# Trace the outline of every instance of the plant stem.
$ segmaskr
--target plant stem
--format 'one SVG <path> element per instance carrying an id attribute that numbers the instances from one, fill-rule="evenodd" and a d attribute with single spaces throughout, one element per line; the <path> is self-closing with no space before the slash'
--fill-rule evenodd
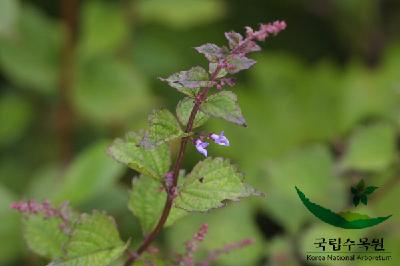
<path id="1" fill-rule="evenodd" d="M 173 170 L 173 184 L 169 189 L 167 199 L 165 203 L 163 211 L 159 220 L 157 224 L 153 230 L 148 234 L 142 243 L 139 247 L 136 252 L 131 252 L 128 257 L 127 261 L 125 262 L 125 266 L 129 266 L 133 264 L 139 257 L 149 246 L 159 234 L 168 218 L 170 212 L 175 198 L 178 183 L 179 171 L 180 171 L 189 137 L 183 137 L 180 142 L 180 146 L 178 154 Z M 204 87 L 196 97 L 195 103 L 190 115 L 185 131 L 186 133 L 190 133 L 193 128 L 193 123 L 202 103 L 204 102 L 207 97 L 208 93 L 212 86 L 207 86 L 209 87 Z M 222 67 L 218 66 L 212 74 L 210 80 L 215 81 Z"/>
<path id="2" fill-rule="evenodd" d="M 60 158 L 64 166 L 71 160 L 72 151 L 73 111 L 70 102 L 70 97 L 73 84 L 74 60 L 74 56 L 78 11 L 78 0 L 61 0 L 61 9 L 64 27 L 63 42 L 63 46 L 61 52 L 61 66 L 59 86 L 59 100 L 57 116 L 57 127 L 59 142 L 60 154 Z"/>

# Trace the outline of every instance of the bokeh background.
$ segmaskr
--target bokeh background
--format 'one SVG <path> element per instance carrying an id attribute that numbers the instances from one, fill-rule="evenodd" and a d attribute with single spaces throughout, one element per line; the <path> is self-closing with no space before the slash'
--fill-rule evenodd
<path id="1" fill-rule="evenodd" d="M 20 216 L 8 209 L 10 201 L 30 198 L 51 199 L 57 203 L 67 199 L 79 211 L 88 211 L 94 208 L 104 210 L 115 216 L 124 239 L 131 237 L 134 246 L 142 237 L 138 223 L 126 206 L 131 179 L 136 173 L 116 163 L 106 155 L 106 148 L 112 140 L 128 131 L 145 127 L 148 112 L 157 107 L 173 108 L 182 96 L 156 79 L 197 64 L 206 65 L 206 60 L 191 48 L 207 42 L 225 43 L 223 32 L 231 30 L 242 31 L 245 25 L 256 26 L 260 22 L 282 19 L 289 25 L 285 31 L 263 44 L 263 52 L 253 56 L 260 63 L 238 77 L 238 86 L 234 88 L 249 126 L 240 128 L 215 119 L 204 130 L 224 130 L 231 142 L 231 147 L 210 147 L 210 154 L 232 158 L 246 174 L 248 181 L 268 195 L 261 199 L 248 199 L 205 214 L 186 217 L 164 232 L 157 242 L 162 253 L 169 254 L 182 249 L 182 245 L 205 220 L 211 229 L 202 248 L 209 249 L 248 237 L 256 239 L 252 246 L 221 258 L 216 264 L 222 266 L 289 265 L 311 265 L 303 259 L 317 237 L 336 238 L 383 237 L 386 250 L 392 252 L 394 260 L 383 265 L 400 265 L 399 187 L 400 169 L 399 150 L 400 118 L 400 0 L 248 0 L 244 1 L 222 0 L 63 0 L 1 0 L 0 7 L 0 265 L 46 265 L 44 261 L 28 250 L 23 240 Z M 352 210 L 350 190 L 362 177 L 368 185 L 380 186 L 370 199 L 368 206 L 359 206 L 355 210 L 372 216 L 395 215 L 386 222 L 369 230 L 341 230 L 318 221 L 302 205 L 293 187 L 297 185 L 314 201 L 334 210 Z M 189 146 L 184 168 L 190 169 L 202 157 Z M 316 263 L 315 265 L 343 265 L 339 263 Z M 376 262 L 351 264 L 376 266 Z"/>

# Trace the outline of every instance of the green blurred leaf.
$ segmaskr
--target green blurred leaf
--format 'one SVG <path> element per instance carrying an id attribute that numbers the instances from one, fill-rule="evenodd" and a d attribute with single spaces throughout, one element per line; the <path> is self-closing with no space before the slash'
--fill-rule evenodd
<path id="1" fill-rule="evenodd" d="M 211 116 L 218 117 L 242 126 L 247 126 L 237 101 L 237 96 L 233 92 L 227 91 L 222 91 L 208 97 L 205 103 L 202 104 L 201 109 L 205 113 Z"/>
<path id="2" fill-rule="evenodd" d="M 167 198 L 167 194 L 160 182 L 158 182 L 151 178 L 142 175 L 142 176 L 133 179 L 132 184 L 132 189 L 128 205 L 129 209 L 133 212 L 133 214 L 139 218 L 144 235 L 145 235 L 153 229 L 157 223 L 163 210 Z M 174 222 L 187 214 L 184 210 L 173 207 L 172 208 L 165 226 L 172 225 Z"/>
<path id="3" fill-rule="evenodd" d="M 10 94 L 6 94 L 1 96 L 0 101 L 0 124 L 2 125 L 0 129 L 0 147 L 11 144 L 19 139 L 23 135 L 27 128 L 29 126 L 33 116 L 33 110 L 31 104 L 22 98 L 16 95 Z"/>
<path id="4" fill-rule="evenodd" d="M 91 60 L 86 60 L 82 59 L 77 69 L 75 86 L 72 92 L 72 98 L 74 106 L 80 114 L 94 122 L 109 124 L 116 124 L 121 123 L 134 115 L 140 114 L 144 114 L 151 102 L 147 84 L 142 74 L 135 69 L 131 64 L 120 60 L 104 57 Z"/>
<path id="5" fill-rule="evenodd" d="M 0 3 L 0 37 L 3 36 L 9 36 L 14 32 L 19 12 L 19 2 L 15 0 L 2 0 Z"/>
<path id="6" fill-rule="evenodd" d="M 54 92 L 57 86 L 59 73 L 59 64 L 61 40 L 60 35 L 60 28 L 58 24 L 47 17 L 40 11 L 25 4 L 21 10 L 20 18 L 16 35 L 0 41 L 0 66 L 5 76 L 14 84 L 28 89 L 32 89 L 45 94 Z"/>
<path id="7" fill-rule="evenodd" d="M 198 211 L 202 212 L 207 211 L 213 208 L 218 208 L 224 206 L 226 201 L 238 201 L 240 198 L 252 196 L 259 196 L 263 193 L 257 191 L 249 185 L 244 183 L 244 178 L 242 174 L 238 172 L 237 168 L 229 163 L 230 162 L 221 158 L 208 158 L 203 161 L 199 162 L 193 169 L 191 173 L 184 179 L 179 195 L 176 201 L 176 206 L 187 211 Z"/>
<path id="8" fill-rule="evenodd" d="M 302 224 L 312 217 L 305 211 L 303 206 L 293 188 L 295 186 L 301 186 L 302 190 L 308 192 L 310 198 L 311 198 L 323 206 L 325 205 L 335 210 L 341 210 L 346 204 L 346 191 L 344 181 L 334 174 L 334 161 L 327 147 L 319 145 L 313 145 L 308 147 L 296 149 L 281 157 L 270 161 L 265 165 L 267 176 L 262 181 L 258 187 L 266 193 L 267 199 L 262 201 L 261 206 L 274 219 L 292 233 L 296 232 L 300 229 Z M 290 208 L 290 215 L 286 212 Z"/>
<path id="9" fill-rule="evenodd" d="M 355 131 L 350 140 L 349 146 L 343 159 L 342 166 L 347 169 L 351 169 L 369 171 L 379 171 L 384 169 L 394 162 L 395 156 L 395 146 L 396 148 L 395 131 L 391 125 L 379 123 L 381 124 L 376 124 L 359 128 Z"/>
<path id="10" fill-rule="evenodd" d="M 14 195 L 0 183 L 0 215 L 1 219 L 0 228 L 0 239 L 4 240 L 0 242 L 0 265 L 8 265 L 7 263 L 20 256 L 23 248 L 23 240 L 21 234 L 21 225 L 20 220 L 21 216 L 15 211 L 9 208 L 10 204 L 16 199 L 15 195 Z"/>
<path id="11" fill-rule="evenodd" d="M 77 156 L 73 161 L 62 178 L 61 183 L 55 197 L 56 202 L 60 202 L 64 200 L 68 200 L 73 204 L 78 204 L 83 202 L 109 188 L 120 176 L 123 170 L 123 166 L 111 160 L 106 154 L 106 150 L 108 145 L 108 141 L 100 141 L 90 146 Z"/>
<path id="12" fill-rule="evenodd" d="M 186 126 L 188 122 L 191 112 L 194 106 L 194 99 L 187 97 L 183 98 L 178 104 L 176 108 L 176 111 L 177 117 L 180 123 L 184 126 Z M 195 128 L 203 125 L 208 120 L 209 116 L 201 111 L 198 111 L 195 120 L 194 118 L 193 128 Z"/>
<path id="13" fill-rule="evenodd" d="M 63 250 L 64 246 L 69 238 L 68 235 L 61 231 L 60 225 L 63 221 L 59 218 L 46 218 L 40 215 L 33 215 L 28 217 L 24 221 L 24 236 L 27 243 L 30 249 L 36 253 L 40 255 L 49 259 L 55 259 L 61 257 L 63 254 Z"/>
<path id="14" fill-rule="evenodd" d="M 126 164 L 131 168 L 139 172 L 159 180 L 163 180 L 171 165 L 170 150 L 167 143 L 162 144 L 152 149 L 146 149 L 140 146 L 140 142 L 143 137 L 135 132 L 131 132 L 126 135 L 125 139 L 116 139 L 108 150 L 109 154 L 117 161 Z"/>
<path id="15" fill-rule="evenodd" d="M 141 141 L 141 145 L 146 148 L 153 148 L 159 145 L 181 137 L 189 135 L 183 131 L 179 123 L 173 114 L 168 110 L 166 109 L 154 110 L 148 117 L 150 127 L 144 136 L 143 140 Z"/>
<path id="16" fill-rule="evenodd" d="M 54 266 L 85 266 L 89 265 L 106 266 L 121 256 L 126 247 L 124 243 L 120 238 L 113 218 L 97 211 L 94 211 L 91 215 L 83 214 L 78 221 L 65 248 L 66 255 L 62 259 L 54 261 L 49 265 Z"/>
<path id="17" fill-rule="evenodd" d="M 137 11 L 143 21 L 155 22 L 174 28 L 187 28 L 211 22 L 222 17 L 224 15 L 225 7 L 224 2 L 217 0 L 204 0 L 200 1 L 196 0 L 172 0 L 168 1 L 158 0 L 139 0 L 136 5 Z"/>
<path id="18" fill-rule="evenodd" d="M 129 36 L 128 21 L 126 21 L 124 11 L 120 5 L 111 2 L 93 1 L 88 1 L 84 3 L 81 15 L 82 19 L 81 39 L 79 43 L 82 55 L 86 58 L 107 53 L 115 53 L 120 46 L 127 40 Z"/>
<path id="19" fill-rule="evenodd" d="M 268 246 L 264 245 L 264 241 L 253 218 L 253 211 L 250 204 L 246 202 L 242 202 L 239 204 L 233 204 L 224 208 L 218 209 L 210 213 L 193 214 L 177 222 L 175 226 L 171 227 L 166 230 L 168 250 L 175 252 L 182 252 L 185 248 L 184 243 L 190 239 L 193 234 L 197 231 L 201 224 L 208 223 L 209 230 L 203 242 L 199 247 L 199 251 L 194 254 L 196 261 L 200 261 L 205 258 L 206 254 L 211 250 L 221 248 L 225 245 L 245 239 L 251 238 L 254 242 L 250 245 L 240 250 L 236 250 L 228 254 L 220 256 L 214 265 L 223 266 L 231 266 L 258 265 L 258 262 L 265 252 Z"/>

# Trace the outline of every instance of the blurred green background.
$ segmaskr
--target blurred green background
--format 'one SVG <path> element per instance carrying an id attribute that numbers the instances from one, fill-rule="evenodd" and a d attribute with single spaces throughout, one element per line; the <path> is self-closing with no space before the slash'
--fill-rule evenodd
<path id="1" fill-rule="evenodd" d="M 263 199 L 248 199 L 208 213 L 189 216 L 164 231 L 158 242 L 164 255 L 183 249 L 183 245 L 204 221 L 209 222 L 210 230 L 202 249 L 210 249 L 250 236 L 257 241 L 250 247 L 223 257 L 216 264 L 222 266 L 285 265 L 311 265 L 304 261 L 305 251 L 312 249 L 316 237 L 336 238 L 383 237 L 387 251 L 392 252 L 394 260 L 383 265 L 400 265 L 399 187 L 400 84 L 400 4 L 398 0 L 173 0 L 88 0 L 79 2 L 74 0 L 0 0 L 0 265 L 46 265 L 44 261 L 28 250 L 23 240 L 20 216 L 8 208 L 10 201 L 30 198 L 51 199 L 57 203 L 68 199 L 75 208 L 85 212 L 95 208 L 105 210 L 115 216 L 124 239 L 131 237 L 134 246 L 141 240 L 142 235 L 137 221 L 126 207 L 131 179 L 136 173 L 116 163 L 106 155 L 106 148 L 114 138 L 145 126 L 148 112 L 157 107 L 173 108 L 182 96 L 156 79 L 197 64 L 206 65 L 205 59 L 194 51 L 193 47 L 208 42 L 225 43 L 223 32 L 231 30 L 242 31 L 244 26 L 280 19 L 287 21 L 288 28 L 278 36 L 267 41 L 262 52 L 254 56 L 259 63 L 238 78 L 238 86 L 234 88 L 249 126 L 240 128 L 215 119 L 204 130 L 224 130 L 231 142 L 231 147 L 210 147 L 210 155 L 231 157 L 246 174 L 249 182 L 267 194 Z M 337 211 L 352 210 L 350 188 L 362 178 L 370 185 L 379 186 L 367 206 L 356 207 L 356 211 L 373 216 L 395 215 L 386 222 L 369 230 L 341 230 L 318 221 L 303 207 L 293 188 L 298 185 L 312 200 Z M 202 157 L 189 146 L 184 168 L 189 169 Z M 351 265 L 375 265 L 379 263 L 371 262 Z M 314 265 L 343 265 L 337 262 Z"/>

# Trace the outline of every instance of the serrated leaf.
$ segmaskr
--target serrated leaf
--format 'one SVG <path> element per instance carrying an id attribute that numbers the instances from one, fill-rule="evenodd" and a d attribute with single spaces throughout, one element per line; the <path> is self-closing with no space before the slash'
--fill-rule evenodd
<path id="1" fill-rule="evenodd" d="M 373 193 L 378 187 L 374 186 L 369 186 L 365 188 L 364 193 L 364 194 L 369 195 Z"/>
<path id="2" fill-rule="evenodd" d="M 203 112 L 211 116 L 222 118 L 226 120 L 242 126 L 247 126 L 237 101 L 237 96 L 233 92 L 227 91 L 222 91 L 208 97 L 205 103 L 202 104 L 201 109 Z"/>
<path id="3" fill-rule="evenodd" d="M 94 211 L 92 215 L 83 214 L 78 221 L 66 246 L 65 245 L 66 255 L 61 260 L 53 262 L 48 266 L 85 266 L 89 265 L 98 266 L 106 266 L 116 259 L 121 256 L 126 247 L 124 243 L 120 238 L 114 219 L 101 212 Z"/>
<path id="4" fill-rule="evenodd" d="M 60 225 L 63 221 L 59 218 L 51 217 L 53 218 L 45 218 L 40 215 L 33 215 L 24 219 L 23 228 L 24 236 L 27 243 L 30 249 L 36 253 L 44 257 L 51 259 L 55 259 L 61 257 L 63 254 L 63 247 L 66 243 L 68 239 L 68 235 L 67 235 L 60 230 Z"/>
<path id="5" fill-rule="evenodd" d="M 128 205 L 129 209 L 133 212 L 134 215 L 138 217 L 141 224 L 142 229 L 145 234 L 152 230 L 160 217 L 166 201 L 167 194 L 160 182 L 143 175 L 138 178 L 133 179 L 132 184 L 132 189 Z M 171 225 L 177 220 L 188 213 L 184 210 L 173 207 L 172 208 L 165 226 Z"/>
<path id="6" fill-rule="evenodd" d="M 205 87 L 213 85 L 209 80 L 209 76 L 206 70 L 199 66 L 195 66 L 188 70 L 184 71 L 178 72 L 172 75 L 165 79 L 160 77 L 160 80 L 168 82 L 171 87 L 175 88 L 179 91 L 193 98 L 198 92 L 200 87 Z"/>
<path id="7" fill-rule="evenodd" d="M 351 193 L 353 194 L 357 194 L 358 190 L 354 187 L 351 187 Z"/>
<path id="8" fill-rule="evenodd" d="M 126 135 L 125 139 L 116 139 L 110 147 L 109 146 L 108 152 L 115 160 L 126 165 L 131 168 L 139 172 L 159 180 L 163 180 L 165 173 L 169 170 L 171 163 L 170 154 L 170 150 L 167 144 L 162 144 L 152 149 L 146 149 L 139 144 L 143 137 L 139 133 L 131 132 Z"/>
<path id="9" fill-rule="evenodd" d="M 180 123 L 185 126 L 187 125 L 191 112 L 194 106 L 194 101 L 191 97 L 186 97 L 180 101 L 177 106 L 176 111 L 177 116 Z M 208 120 L 209 116 L 200 110 L 199 110 L 194 120 L 193 127 L 194 128 L 198 127 L 202 125 Z"/>
<path id="10" fill-rule="evenodd" d="M 169 110 L 165 109 L 161 109 L 153 112 L 149 117 L 149 123 L 150 127 L 148 131 L 144 136 L 141 142 L 141 145 L 146 148 L 153 148 L 163 143 L 179 138 L 183 137 L 187 135 L 181 128 L 179 123 L 173 114 Z"/>
<path id="11" fill-rule="evenodd" d="M 227 69 L 230 74 L 234 74 L 246 69 L 248 69 L 256 63 L 256 61 L 254 60 L 241 55 L 236 55 L 236 54 L 227 57 L 227 63 L 231 65 L 231 67 Z"/>
<path id="12" fill-rule="evenodd" d="M 176 207 L 189 211 L 198 211 L 203 212 L 215 208 L 222 207 L 227 200 L 236 201 L 244 197 L 248 197 L 254 195 L 258 196 L 262 194 L 243 182 L 243 175 L 237 171 L 236 167 L 232 166 L 229 161 L 222 158 L 208 158 L 203 161 L 199 162 L 193 169 L 191 173 L 184 179 L 182 186 L 179 191 L 179 195 L 176 201 Z"/>
<path id="13" fill-rule="evenodd" d="M 218 45 L 210 43 L 208 43 L 195 48 L 197 51 L 205 56 L 209 62 L 216 63 L 227 56 L 229 51 L 228 50 L 226 47 L 219 47 Z"/>

